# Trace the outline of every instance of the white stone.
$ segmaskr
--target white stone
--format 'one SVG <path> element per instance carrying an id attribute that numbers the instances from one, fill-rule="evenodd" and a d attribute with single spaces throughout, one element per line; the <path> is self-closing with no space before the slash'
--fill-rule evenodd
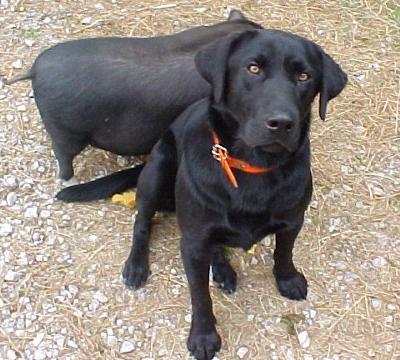
<path id="1" fill-rule="evenodd" d="M 40 212 L 40 217 L 43 218 L 49 218 L 51 216 L 51 212 L 48 210 L 44 210 Z"/>
<path id="2" fill-rule="evenodd" d="M 4 261 L 7 263 L 11 262 L 14 258 L 14 254 L 9 250 L 7 248 L 4 252 Z"/>
<path id="3" fill-rule="evenodd" d="M 8 360 L 16 360 L 17 358 L 17 356 L 14 350 L 10 349 L 8 350 L 6 355 Z"/>
<path id="4" fill-rule="evenodd" d="M 17 69 L 21 69 L 22 67 L 22 60 L 20 59 L 18 59 L 12 63 L 13 68 Z"/>
<path id="5" fill-rule="evenodd" d="M 31 39 L 25 39 L 25 43 L 28 47 L 32 47 L 35 43 L 35 41 Z"/>
<path id="6" fill-rule="evenodd" d="M 96 5 L 94 6 L 97 11 L 103 11 L 105 9 L 103 5 L 100 3 L 96 3 L 98 4 L 94 4 Z"/>
<path id="7" fill-rule="evenodd" d="M 386 259 L 381 256 L 380 256 L 376 257 L 376 258 L 372 260 L 372 264 L 377 267 L 381 267 L 385 265 L 386 265 L 387 262 Z"/>
<path id="8" fill-rule="evenodd" d="M 109 335 L 107 338 L 107 343 L 109 346 L 113 346 L 117 345 L 118 341 L 117 337 L 113 335 Z"/>
<path id="9" fill-rule="evenodd" d="M 16 108 L 18 112 L 25 112 L 27 109 L 25 105 L 23 104 L 19 105 L 16 107 Z"/>
<path id="10" fill-rule="evenodd" d="M 93 21 L 94 20 L 90 17 L 86 17 L 82 19 L 81 23 L 84 25 L 90 25 Z"/>
<path id="11" fill-rule="evenodd" d="M 37 206 L 33 206 L 28 208 L 27 208 L 25 212 L 25 218 L 31 219 L 39 217 L 38 216 L 38 210 Z"/>
<path id="12" fill-rule="evenodd" d="M 135 344 L 130 341 L 123 341 L 123 342 L 120 349 L 120 353 L 128 353 L 134 350 L 135 348 Z"/>
<path id="13" fill-rule="evenodd" d="M 192 319 L 191 314 L 189 314 L 184 317 L 186 318 L 184 318 L 187 323 L 190 323 L 191 321 L 191 317 Z"/>
<path id="14" fill-rule="evenodd" d="M 45 333 L 43 332 L 39 333 L 38 333 L 34 339 L 33 341 L 32 339 L 32 344 L 36 347 L 38 347 L 43 340 L 44 339 Z"/>
<path id="15" fill-rule="evenodd" d="M 40 349 L 39 349 L 35 351 L 34 356 L 34 360 L 42 360 L 46 359 L 47 356 L 46 355 L 45 351 L 44 351 Z"/>
<path id="16" fill-rule="evenodd" d="M 54 336 L 54 341 L 55 341 L 57 345 L 60 350 L 64 348 L 65 340 L 65 336 L 57 334 L 57 335 Z"/>
<path id="17" fill-rule="evenodd" d="M 67 345 L 68 346 L 72 348 L 73 348 L 77 349 L 78 347 L 78 345 L 72 340 L 68 340 Z"/>
<path id="18" fill-rule="evenodd" d="M 13 232 L 13 227 L 9 224 L 5 223 L 7 224 L 0 224 L 0 237 L 4 237 L 7 236 Z"/>
<path id="19" fill-rule="evenodd" d="M 17 186 L 18 184 L 16 178 L 12 175 L 8 175 L 4 177 L 4 185 L 8 187 L 13 188 Z"/>
<path id="20" fill-rule="evenodd" d="M 8 270 L 6 274 L 5 275 L 4 280 L 7 281 L 11 282 L 15 282 L 19 280 L 19 273 L 15 272 L 12 270 Z"/>
<path id="21" fill-rule="evenodd" d="M 310 345 L 311 341 L 310 339 L 307 331 L 303 331 L 299 333 L 298 334 L 298 339 L 299 343 L 302 348 L 308 348 Z"/>
<path id="22" fill-rule="evenodd" d="M 97 291 L 99 292 L 95 292 L 94 297 L 93 295 L 94 299 L 95 299 L 101 303 L 106 303 L 108 300 L 107 296 L 102 293 L 103 292 Z"/>
<path id="23" fill-rule="evenodd" d="M 7 194 L 6 201 L 8 206 L 12 206 L 16 203 L 17 197 L 15 192 L 11 192 Z"/>
<path id="24" fill-rule="evenodd" d="M 78 292 L 78 287 L 75 285 L 72 284 L 68 286 L 68 290 L 72 295 L 76 295 Z"/>
<path id="25" fill-rule="evenodd" d="M 243 359 L 244 357 L 248 352 L 249 351 L 247 347 L 241 347 L 237 350 L 237 354 L 240 359 Z"/>
<path id="26" fill-rule="evenodd" d="M 381 301 L 378 299 L 373 298 L 372 300 L 371 298 L 371 305 L 373 309 L 378 310 L 380 309 L 381 305 Z"/>

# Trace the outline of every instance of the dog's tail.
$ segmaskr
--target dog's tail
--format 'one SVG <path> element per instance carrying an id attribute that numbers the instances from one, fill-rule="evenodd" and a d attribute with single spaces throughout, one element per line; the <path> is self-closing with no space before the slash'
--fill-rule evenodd
<path id="1" fill-rule="evenodd" d="M 141 164 L 132 168 L 119 171 L 104 177 L 82 184 L 71 186 L 64 189 L 57 193 L 56 198 L 66 202 L 81 202 L 98 200 L 107 198 L 116 193 L 122 192 L 130 188 L 136 187 L 139 175 L 145 164 Z"/>
<path id="2" fill-rule="evenodd" d="M 32 79 L 33 77 L 33 75 L 32 70 L 30 70 L 24 73 L 19 74 L 9 80 L 5 79 L 5 83 L 6 85 L 10 85 L 16 82 L 23 80 Z"/>

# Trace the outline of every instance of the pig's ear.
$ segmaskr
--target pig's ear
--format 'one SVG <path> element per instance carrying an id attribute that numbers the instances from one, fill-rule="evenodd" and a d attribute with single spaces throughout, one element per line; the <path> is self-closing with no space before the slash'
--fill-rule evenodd
<path id="1" fill-rule="evenodd" d="M 247 20 L 247 19 L 241 11 L 237 9 L 231 9 L 228 16 L 227 20 L 229 21 L 242 20 Z"/>

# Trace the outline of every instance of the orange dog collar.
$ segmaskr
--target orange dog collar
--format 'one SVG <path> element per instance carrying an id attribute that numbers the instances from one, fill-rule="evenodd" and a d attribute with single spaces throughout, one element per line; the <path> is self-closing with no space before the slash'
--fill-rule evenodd
<path id="1" fill-rule="evenodd" d="M 250 165 L 249 163 L 243 160 L 230 156 L 227 149 L 220 144 L 220 141 L 216 133 L 213 130 L 212 135 L 213 144 L 211 153 L 216 160 L 220 162 L 221 166 L 222 167 L 230 182 L 235 188 L 238 188 L 238 184 L 235 176 L 231 168 L 234 168 L 250 174 L 257 174 L 266 173 L 272 171 L 275 167 L 258 167 Z"/>

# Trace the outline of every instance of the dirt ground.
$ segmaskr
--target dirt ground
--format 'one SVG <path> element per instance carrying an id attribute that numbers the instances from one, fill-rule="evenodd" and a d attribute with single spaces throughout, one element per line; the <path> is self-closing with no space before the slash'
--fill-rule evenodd
<path id="1" fill-rule="evenodd" d="M 313 168 L 315 191 L 305 224 L 295 247 L 295 262 L 310 282 L 307 302 L 289 301 L 278 294 L 271 271 L 273 240 L 266 238 L 253 255 L 236 250 L 231 257 L 238 274 L 239 288 L 236 294 L 228 296 L 212 285 L 212 297 L 223 344 L 218 359 L 400 359 L 400 231 L 399 227 L 400 177 L 399 103 L 400 99 L 400 10 L 397 1 L 342 0 L 338 1 L 197 1 L 59 0 L 0 0 L 0 76 L 8 76 L 24 71 L 43 49 L 66 39 L 107 35 L 148 36 L 170 33 L 200 24 L 211 24 L 224 18 L 226 5 L 242 9 L 248 17 L 267 27 L 292 31 L 316 41 L 341 64 L 349 76 L 349 84 L 341 96 L 331 102 L 326 122 L 320 121 L 315 113 L 312 129 Z M 30 93 L 30 82 L 21 82 L 11 86 L 0 86 L 0 359 L 189 359 L 186 344 L 190 318 L 189 295 L 179 254 L 179 233 L 174 216 L 159 215 L 155 222 L 151 252 L 152 274 L 145 288 L 137 292 L 128 291 L 121 282 L 120 272 L 130 246 L 133 210 L 105 201 L 87 204 L 65 204 L 52 199 L 61 186 L 56 179 L 56 166 L 49 141 Z M 83 181 L 119 169 L 132 161 L 95 149 L 88 149 L 75 159 L 76 176 Z"/>

